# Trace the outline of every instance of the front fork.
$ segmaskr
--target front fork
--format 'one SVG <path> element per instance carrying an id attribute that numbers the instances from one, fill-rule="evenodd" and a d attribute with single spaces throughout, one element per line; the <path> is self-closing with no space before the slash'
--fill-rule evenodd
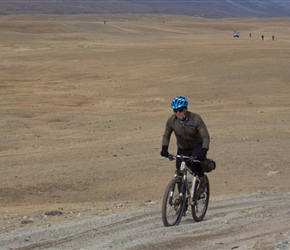
<path id="1" fill-rule="evenodd" d="M 195 191 L 197 190 L 196 188 L 199 182 L 200 182 L 200 178 L 199 180 L 198 176 L 194 176 L 193 178 L 191 190 L 190 196 L 190 200 L 192 204 L 191 204 L 192 206 L 195 202 L 195 195 L 196 197 Z"/>
<path id="2" fill-rule="evenodd" d="M 179 176 L 176 176 L 176 178 L 182 178 L 183 180 L 180 188 L 179 189 L 179 194 L 180 200 L 182 200 L 184 192 L 186 191 L 186 196 L 189 205 L 194 205 L 195 199 L 194 200 L 195 194 L 195 190 L 196 190 L 195 186 L 197 186 L 200 181 L 197 175 L 193 177 L 191 188 L 187 179 L 187 175 L 183 175 L 183 177 Z"/>
<path id="3" fill-rule="evenodd" d="M 195 186 L 197 186 L 200 181 L 198 177 L 199 176 L 194 175 L 191 187 L 189 187 L 189 184 L 187 180 L 187 175 L 184 174 L 182 177 L 180 176 L 175 175 L 175 178 L 182 178 L 183 180 L 180 188 L 179 189 L 179 196 L 181 201 L 184 193 L 184 189 L 186 192 L 186 196 L 189 205 L 194 205 L 195 199 L 195 190 L 196 190 Z M 172 189 L 170 196 L 169 202 L 172 203 L 172 199 L 173 191 Z M 181 169 L 183 169 L 185 168 L 185 164 L 183 161 L 184 165 L 182 163 L 181 165 Z"/>
<path id="4" fill-rule="evenodd" d="M 200 181 L 199 177 L 195 175 L 193 178 L 191 187 L 189 187 L 189 184 L 186 178 L 186 176 L 184 177 L 184 181 L 185 185 L 184 186 L 186 185 L 187 198 L 189 206 L 190 205 L 194 205 L 195 201 L 196 193 L 195 193 L 197 189 L 196 188 L 196 187 Z"/>

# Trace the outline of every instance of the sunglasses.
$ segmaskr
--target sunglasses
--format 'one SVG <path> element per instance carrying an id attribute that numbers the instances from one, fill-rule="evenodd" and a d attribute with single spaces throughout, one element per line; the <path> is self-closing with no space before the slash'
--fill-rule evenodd
<path id="1" fill-rule="evenodd" d="M 184 108 L 180 109 L 173 109 L 174 113 L 180 112 L 180 113 L 184 111 Z"/>

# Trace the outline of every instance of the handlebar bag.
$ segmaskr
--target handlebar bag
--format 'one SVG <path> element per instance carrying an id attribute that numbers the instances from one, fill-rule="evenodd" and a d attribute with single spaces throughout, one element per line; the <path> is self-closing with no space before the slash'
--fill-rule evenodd
<path id="1" fill-rule="evenodd" d="M 211 159 L 206 158 L 205 160 L 201 161 L 201 165 L 205 173 L 206 172 L 211 172 L 211 171 L 216 169 L 216 165 L 215 161 L 214 161 Z"/>

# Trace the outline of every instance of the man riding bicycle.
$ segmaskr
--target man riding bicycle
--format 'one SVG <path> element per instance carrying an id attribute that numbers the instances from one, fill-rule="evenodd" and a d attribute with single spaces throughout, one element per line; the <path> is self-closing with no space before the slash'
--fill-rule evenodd
<path id="1" fill-rule="evenodd" d="M 169 117 L 166 124 L 165 131 L 163 135 L 161 156 L 168 158 L 169 155 L 168 150 L 170 139 L 172 132 L 175 134 L 177 142 L 177 154 L 180 155 L 191 156 L 198 161 L 191 161 L 189 167 L 196 172 L 202 182 L 198 191 L 199 193 L 203 193 L 205 189 L 206 182 L 204 176 L 204 172 L 199 161 L 201 161 L 205 159 L 209 148 L 210 141 L 210 137 L 206 126 L 200 115 L 191 112 L 187 110 L 188 103 L 187 99 L 183 96 L 176 96 L 171 103 L 171 107 L 173 110 L 174 114 Z M 176 174 L 179 174 L 180 166 L 181 162 L 178 159 L 176 162 Z"/>

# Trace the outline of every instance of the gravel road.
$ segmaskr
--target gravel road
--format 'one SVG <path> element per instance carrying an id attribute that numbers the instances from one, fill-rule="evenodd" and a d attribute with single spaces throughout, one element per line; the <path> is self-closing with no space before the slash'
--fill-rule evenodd
<path id="1" fill-rule="evenodd" d="M 80 221 L 73 221 L 55 226 L 47 227 L 39 227 L 31 229 L 23 229 L 0 235 L 0 249 L 26 250 L 31 249 L 85 249 L 89 250 L 96 249 L 184 249 L 289 249 L 290 241 L 290 226 L 289 222 L 290 216 L 290 193 L 270 193 L 259 192 L 251 194 L 211 200 L 207 214 L 204 220 L 199 223 L 193 221 L 190 212 L 181 222 L 177 227 L 164 227 L 161 219 L 160 204 L 125 213 L 119 213 L 106 216 L 98 216 Z"/>

